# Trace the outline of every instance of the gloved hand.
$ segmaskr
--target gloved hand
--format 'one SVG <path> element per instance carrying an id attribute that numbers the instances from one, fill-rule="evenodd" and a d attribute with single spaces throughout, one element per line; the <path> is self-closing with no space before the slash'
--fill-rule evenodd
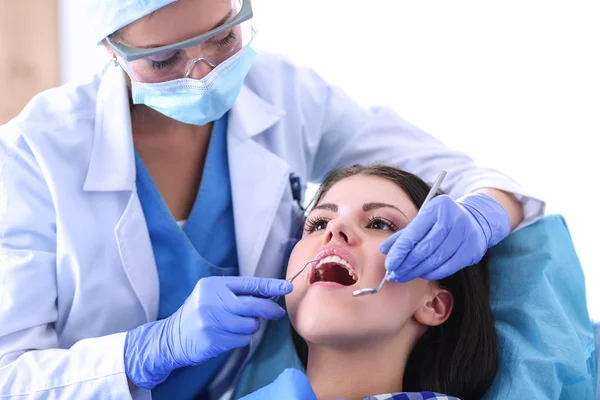
<path id="1" fill-rule="evenodd" d="M 422 278 L 430 280 L 439 280 L 451 275 L 461 269 L 479 262 L 487 250 L 505 238 L 510 232 L 510 221 L 507 212 L 497 201 L 484 193 L 472 193 L 456 201 L 445 195 L 434 197 L 408 226 L 389 237 L 381 246 L 381 251 L 386 254 L 385 267 L 390 273 L 388 277 L 388 281 L 406 282 L 416 278 Z"/>
<path id="2" fill-rule="evenodd" d="M 270 384 L 240 399 L 241 400 L 270 400 L 274 399 L 297 400 L 318 400 L 306 375 L 302 372 L 296 369 L 288 368 L 282 372 L 276 380 Z"/>
<path id="3" fill-rule="evenodd" d="M 285 310 L 267 297 L 287 295 L 293 288 L 291 283 L 284 280 L 249 277 L 208 277 L 199 280 L 192 293 L 178 310 L 168 318 L 143 325 L 127 333 L 125 343 L 125 370 L 129 380 L 139 388 L 150 390 L 165 380 L 174 369 L 201 363 L 230 350 L 248 345 L 251 337 L 259 328 L 259 318 L 270 320 L 278 319 L 285 315 Z"/>

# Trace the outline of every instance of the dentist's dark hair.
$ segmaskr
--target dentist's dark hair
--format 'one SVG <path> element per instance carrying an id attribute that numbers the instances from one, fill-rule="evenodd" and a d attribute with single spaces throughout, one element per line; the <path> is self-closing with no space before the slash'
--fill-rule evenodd
<path id="1" fill-rule="evenodd" d="M 441 325 L 428 328 L 425 334 L 417 342 L 408 359 L 403 380 L 403 390 L 409 392 L 431 391 L 457 397 L 463 400 L 481 399 L 489 389 L 497 372 L 499 359 L 496 333 L 489 298 L 489 283 L 486 257 L 481 262 L 463 269 L 448 277 L 438 281 L 439 285 L 452 293 L 454 300 L 453 309 L 448 319 Z M 333 186 L 340 181 L 356 175 L 363 175 L 381 177 L 394 183 L 404 190 L 416 207 L 420 208 L 431 187 L 415 175 L 392 167 L 381 165 L 362 166 L 356 165 L 332 171 L 327 175 L 311 204 L 316 205 Z M 307 344 L 292 327 L 293 341 L 299 356 L 306 368 L 308 353 Z"/>

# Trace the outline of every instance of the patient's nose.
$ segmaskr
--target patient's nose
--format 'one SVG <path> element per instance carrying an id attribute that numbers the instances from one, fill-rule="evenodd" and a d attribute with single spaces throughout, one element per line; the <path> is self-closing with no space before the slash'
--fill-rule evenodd
<path id="1" fill-rule="evenodd" d="M 326 230 L 325 241 L 325 245 L 333 241 L 343 242 L 348 244 L 352 244 L 353 239 L 354 235 L 351 233 L 351 229 L 343 222 L 339 220 L 333 220 L 328 222 Z"/>

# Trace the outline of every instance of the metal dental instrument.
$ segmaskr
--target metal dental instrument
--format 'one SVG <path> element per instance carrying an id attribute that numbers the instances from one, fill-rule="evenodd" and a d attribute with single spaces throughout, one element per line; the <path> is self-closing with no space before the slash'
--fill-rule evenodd
<path id="1" fill-rule="evenodd" d="M 293 280 L 297 278 L 306 268 L 309 264 L 314 263 L 319 261 L 317 258 L 316 260 L 312 260 L 308 262 L 295 274 L 288 280 L 291 284 L 293 281 Z M 269 299 L 276 302 L 279 300 L 280 296 L 274 296 Z"/>
<path id="2" fill-rule="evenodd" d="M 438 190 L 447 173 L 447 170 L 442 170 L 431 188 L 427 196 L 418 212 L 419 213 L 423 210 L 426 204 L 434 197 Z M 356 290 L 352 293 L 354 297 L 359 297 L 364 296 L 370 294 L 376 294 L 381 290 L 389 275 L 390 271 L 386 271 L 386 274 L 377 288 L 365 288 Z"/>

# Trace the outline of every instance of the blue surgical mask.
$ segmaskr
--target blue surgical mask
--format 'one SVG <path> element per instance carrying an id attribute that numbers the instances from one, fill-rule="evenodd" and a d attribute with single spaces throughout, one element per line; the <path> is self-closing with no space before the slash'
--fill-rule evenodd
<path id="1" fill-rule="evenodd" d="M 185 78 L 159 83 L 142 83 L 132 80 L 132 95 L 134 104 L 143 104 L 159 112 L 168 117 L 183 123 L 201 126 L 219 119 L 231 109 L 240 91 L 246 77 L 256 56 L 256 52 L 251 47 L 246 47 L 216 67 L 201 80 Z"/>

